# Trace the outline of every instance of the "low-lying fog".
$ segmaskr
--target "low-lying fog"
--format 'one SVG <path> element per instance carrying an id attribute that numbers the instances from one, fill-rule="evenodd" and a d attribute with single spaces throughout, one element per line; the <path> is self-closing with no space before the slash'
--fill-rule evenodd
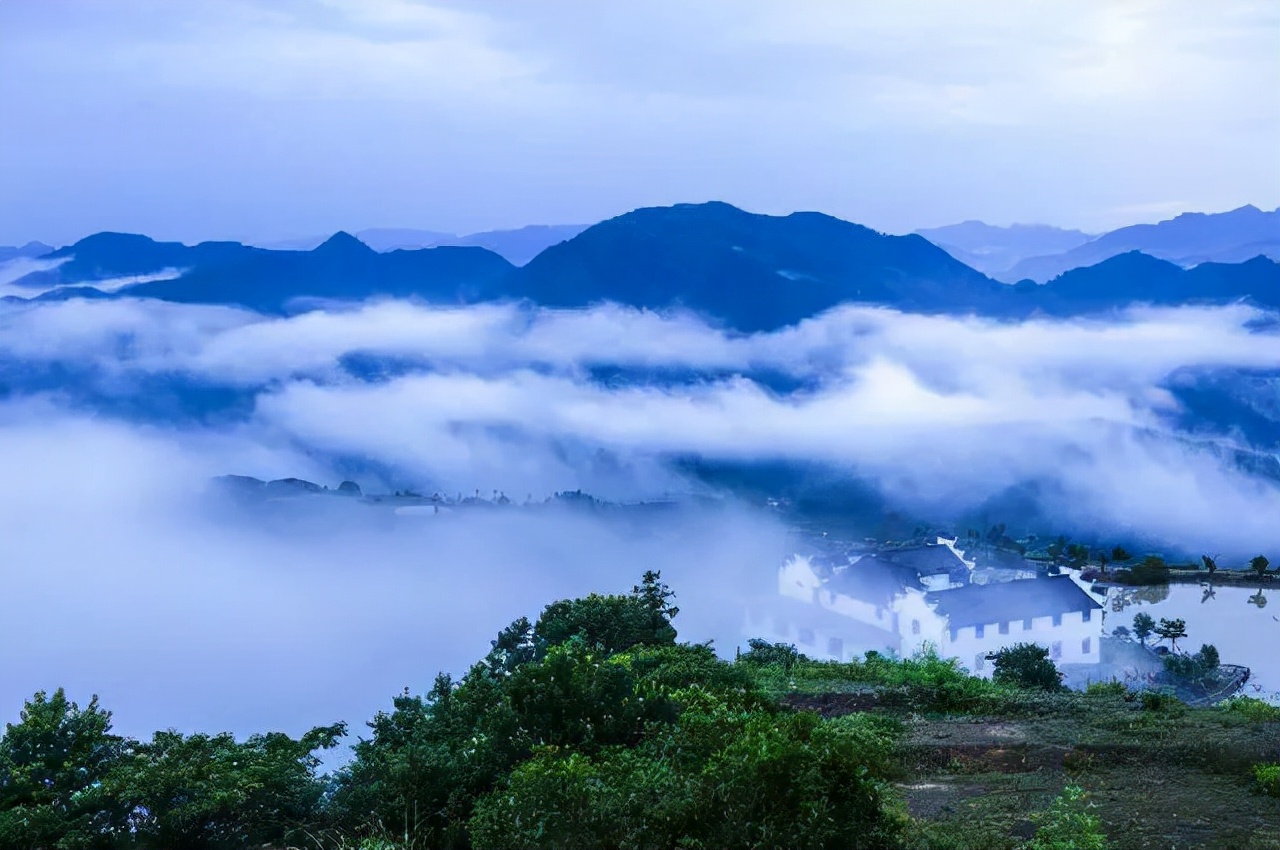
<path id="1" fill-rule="evenodd" d="M 733 599 L 768 583 L 786 550 L 786 531 L 773 516 L 731 497 L 644 529 L 569 511 L 454 514 L 386 525 L 361 519 L 263 524 L 213 506 L 204 492 L 212 475 L 298 476 L 331 485 L 352 476 L 369 491 L 408 486 L 447 493 L 502 490 L 517 501 L 577 488 L 618 500 L 708 489 L 682 478 L 670 458 L 803 460 L 876 483 L 891 503 L 924 513 L 963 511 L 1027 480 L 1049 481 L 1042 508 L 1069 529 L 1140 534 L 1189 549 L 1280 556 L 1280 486 L 1267 472 L 1277 450 L 1228 427 L 1183 431 L 1174 384 L 1190 375 L 1233 369 L 1273 380 L 1280 367 L 1280 335 L 1274 321 L 1245 306 L 1136 310 L 1104 319 L 1005 323 L 849 306 L 780 332 L 747 336 L 724 332 L 686 314 L 661 315 L 608 306 L 585 311 L 544 311 L 510 304 L 444 309 L 404 301 L 347 306 L 278 319 L 231 308 L 115 300 L 0 305 L 0 719 L 11 719 L 33 690 L 63 685 L 79 700 L 98 692 L 124 732 L 143 735 L 159 727 L 247 732 L 348 720 L 355 729 L 404 686 L 423 691 L 437 670 L 462 671 L 506 622 L 567 594 L 628 589 L 646 568 L 660 568 L 680 597 L 683 636 L 734 646 Z M 1280 421 L 1280 405 L 1263 385 L 1257 409 Z"/>

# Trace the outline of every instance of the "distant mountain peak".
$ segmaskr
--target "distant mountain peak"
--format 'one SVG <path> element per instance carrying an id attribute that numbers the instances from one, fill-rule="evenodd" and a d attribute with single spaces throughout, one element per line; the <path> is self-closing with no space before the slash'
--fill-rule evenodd
<path id="1" fill-rule="evenodd" d="M 315 249 L 316 252 L 331 253 L 339 252 L 346 253 L 376 253 L 373 249 L 356 237 L 345 231 L 340 230 L 335 233 Z"/>

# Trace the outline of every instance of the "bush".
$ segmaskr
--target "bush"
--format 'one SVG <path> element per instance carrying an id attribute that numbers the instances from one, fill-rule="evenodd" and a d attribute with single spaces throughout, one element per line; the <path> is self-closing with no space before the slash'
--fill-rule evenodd
<path id="1" fill-rule="evenodd" d="M 749 648 L 747 652 L 740 655 L 738 660 L 746 664 L 756 666 L 779 665 L 785 670 L 790 670 L 798 661 L 808 661 L 806 657 L 799 653 L 795 645 L 781 642 L 771 643 L 759 638 L 753 638 L 748 641 Z"/>
<path id="2" fill-rule="evenodd" d="M 1253 770 L 1256 786 L 1261 793 L 1280 798 L 1280 763 L 1262 763 L 1254 765 Z"/>
<path id="3" fill-rule="evenodd" d="M 1269 722 L 1280 722 L 1280 706 L 1272 705 L 1262 700 L 1245 696 L 1236 696 L 1221 703 L 1220 708 L 1225 711 L 1240 715 L 1250 722 L 1262 723 Z"/>
<path id="4" fill-rule="evenodd" d="M 1186 706 L 1177 696 L 1170 692 L 1158 690 L 1143 690 L 1138 697 L 1142 709 L 1148 712 L 1169 714 L 1180 713 Z"/>
<path id="5" fill-rule="evenodd" d="M 1102 831 L 1100 819 L 1088 811 L 1091 806 L 1084 791 L 1078 786 L 1068 784 L 1047 810 L 1033 817 L 1038 826 L 1035 837 L 1028 846 L 1028 850 L 1104 850 L 1108 845 L 1106 837 Z"/>
<path id="6" fill-rule="evenodd" d="M 1122 682 L 1112 680 L 1104 682 L 1093 682 L 1089 684 L 1086 689 L 1086 695 L 1091 696 L 1112 696 L 1127 697 L 1130 693 L 1128 689 Z"/>
<path id="7" fill-rule="evenodd" d="M 993 681 L 1022 688 L 1056 691 L 1061 689 L 1062 675 L 1050 659 L 1048 649 L 1032 643 L 1020 643 L 1013 646 L 1004 648 L 994 654 L 994 666 Z"/>

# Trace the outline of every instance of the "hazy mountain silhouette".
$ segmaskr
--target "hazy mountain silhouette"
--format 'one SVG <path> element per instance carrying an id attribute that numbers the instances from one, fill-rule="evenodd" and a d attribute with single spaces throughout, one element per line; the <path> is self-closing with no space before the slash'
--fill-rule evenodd
<path id="1" fill-rule="evenodd" d="M 973 219 L 958 224 L 914 231 L 962 262 L 989 275 L 1000 278 L 1002 273 L 1026 258 L 1064 252 L 1084 244 L 1095 237 L 1077 230 L 1067 230 L 1046 225 L 1033 224 L 1029 225 L 1017 224 L 1007 227 L 997 227 Z"/>
<path id="2" fill-rule="evenodd" d="M 1135 303 L 1166 305 L 1193 303 L 1225 303 L 1240 300 L 1271 308 L 1280 308 L 1280 265 L 1264 256 L 1239 264 L 1205 263 L 1190 269 L 1139 252 L 1133 251 L 1113 257 L 1093 266 L 1070 270 L 1046 284 L 1022 282 L 1012 289 L 1036 308 L 1052 314 L 1071 315 L 1111 309 Z"/>
<path id="3" fill-rule="evenodd" d="M 515 265 L 522 266 L 528 263 L 547 248 L 573 238 L 587 229 L 590 225 L 530 225 L 519 229 L 490 231 L 471 234 L 444 241 L 439 244 L 481 247 L 499 254 Z"/>
<path id="4" fill-rule="evenodd" d="M 0 246 L 0 262 L 5 262 L 13 259 L 24 258 L 35 258 L 43 256 L 53 251 L 52 247 L 38 241 L 31 241 L 22 246 Z"/>
<path id="5" fill-rule="evenodd" d="M 396 250 L 414 250 L 448 244 L 457 239 L 456 234 L 438 231 L 403 228 L 372 228 L 355 232 L 356 237 L 375 251 L 384 252 Z"/>
<path id="6" fill-rule="evenodd" d="M 131 295 L 183 302 L 236 304 L 268 312 L 281 312 L 298 299 L 359 300 L 374 296 L 417 297 L 446 304 L 521 298 L 546 306 L 577 307 L 607 301 L 649 309 L 685 307 L 744 332 L 782 327 L 846 302 L 878 304 L 912 312 L 969 313 L 1011 318 L 1035 314 L 1070 315 L 1112 310 L 1133 303 L 1229 302 L 1243 298 L 1267 307 L 1280 307 L 1280 266 L 1262 257 L 1238 264 L 1204 263 L 1190 270 L 1139 252 L 1127 252 L 1061 275 L 1045 285 L 1026 281 L 1014 287 L 993 281 L 918 235 L 888 236 L 849 222 L 812 212 L 780 216 L 754 215 L 721 202 L 636 210 L 601 223 L 546 249 L 521 269 L 485 248 L 464 245 L 380 253 L 344 231 L 310 251 L 275 251 L 229 242 L 208 242 L 190 246 L 129 234 L 99 233 L 46 255 L 63 263 L 15 281 L 42 299 Z M 534 241 L 551 237 L 555 228 L 531 228 L 509 232 Z M 161 274 L 172 279 L 132 282 L 129 278 Z"/>
<path id="7" fill-rule="evenodd" d="M 514 267 L 496 254 L 479 248 L 447 247 L 379 253 L 346 232 L 339 232 L 311 252 L 257 252 L 226 263 L 196 266 L 177 280 L 138 284 L 122 290 L 123 294 L 154 297 L 172 301 L 232 303 L 269 312 L 279 312 L 296 298 L 359 300 L 374 296 L 418 297 L 433 301 L 453 303 L 475 301 L 502 296 L 501 283 Z"/>
<path id="8" fill-rule="evenodd" d="M 1229 212 L 1214 214 L 1186 213 L 1157 224 L 1143 224 L 1120 228 L 1067 251 L 1023 260 L 999 275 L 1001 279 L 1011 281 L 1026 279 L 1046 282 L 1071 269 L 1094 265 L 1114 256 L 1136 250 L 1184 266 L 1207 262 L 1242 262 L 1260 254 L 1280 261 L 1280 210 L 1267 212 L 1250 205 Z"/>
<path id="9" fill-rule="evenodd" d="M 89 294 L 75 284 L 88 285 L 121 277 L 153 274 L 172 269 L 181 273 L 178 278 L 123 286 L 118 293 L 182 302 L 235 304 L 275 313 L 296 298 L 361 299 L 377 295 L 414 296 L 446 302 L 469 301 L 501 295 L 498 284 L 514 267 L 497 255 L 479 248 L 455 247 L 379 253 L 347 233 L 340 232 L 312 251 L 275 251 L 229 242 L 206 242 L 194 246 L 157 242 L 141 235 L 100 233 L 49 254 L 54 258 L 69 258 L 58 267 L 21 278 L 18 285 L 60 288 L 41 296 L 47 299 Z"/>
<path id="10" fill-rule="evenodd" d="M 609 300 L 646 308 L 687 307 L 710 315 L 744 331 L 778 328 L 847 301 L 867 302 L 925 311 L 972 310 L 995 305 L 1004 288 L 917 235 L 890 236 L 813 211 L 775 217 L 748 213 L 722 202 L 639 209 L 590 227 L 573 239 L 545 250 L 515 275 L 515 293 L 541 304 L 574 307 Z"/>

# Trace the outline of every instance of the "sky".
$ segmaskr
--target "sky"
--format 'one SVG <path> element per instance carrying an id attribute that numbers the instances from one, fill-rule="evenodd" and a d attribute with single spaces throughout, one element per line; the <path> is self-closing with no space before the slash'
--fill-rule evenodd
<path id="1" fill-rule="evenodd" d="M 1280 6 L 1271 1 L 880 3 L 651 0 L 643 3 L 362 0 L 220 0 L 216 3 L 170 3 L 159 0 L 0 0 L 0 245 L 36 239 L 59 246 L 105 228 L 187 241 L 216 238 L 262 241 L 373 227 L 414 227 L 461 233 L 539 223 L 593 222 L 642 206 L 716 199 L 766 214 L 813 208 L 893 233 L 978 218 L 994 223 L 1043 222 L 1095 232 L 1185 212 L 1280 206 Z"/>

